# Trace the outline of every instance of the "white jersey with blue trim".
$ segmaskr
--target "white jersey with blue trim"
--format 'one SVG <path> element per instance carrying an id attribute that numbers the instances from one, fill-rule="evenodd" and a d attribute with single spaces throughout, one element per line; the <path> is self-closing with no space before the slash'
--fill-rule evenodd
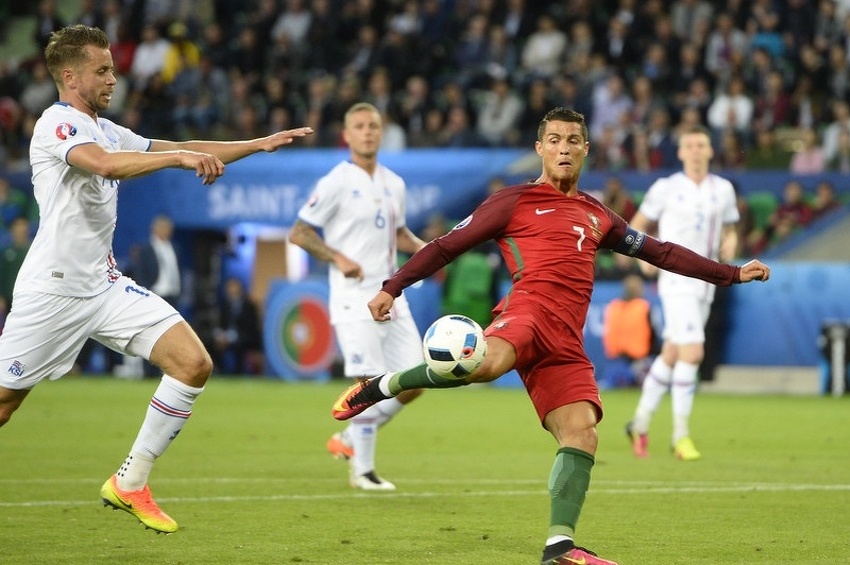
<path id="1" fill-rule="evenodd" d="M 347 320 L 372 319 L 366 304 L 381 288 L 383 282 L 397 270 L 397 230 L 405 225 L 405 183 L 401 177 L 379 163 L 372 177 L 363 169 L 349 161 L 344 161 L 319 180 L 310 198 L 300 210 L 298 216 L 303 221 L 322 230 L 325 242 L 361 266 L 364 276 L 362 281 L 346 277 L 332 264 L 329 269 L 329 308 L 332 324 Z"/>
<path id="2" fill-rule="evenodd" d="M 681 171 L 670 176 L 658 179 L 649 189 L 641 203 L 639 211 L 649 219 L 658 223 L 658 236 L 660 240 L 680 244 L 705 257 L 717 260 L 724 225 L 737 223 L 739 218 L 734 187 L 729 181 L 714 174 L 708 174 L 698 185 Z M 662 270 L 659 274 L 658 291 L 662 294 L 688 294 L 709 299 L 713 298 L 714 286 L 703 281 Z"/>
<path id="3" fill-rule="evenodd" d="M 95 119 L 65 103 L 59 102 L 46 109 L 35 125 L 30 150 L 34 195 L 39 207 L 39 224 L 37 232 L 17 277 L 16 288 L 26 288 L 57 295 L 85 297 L 101 293 L 120 276 L 112 252 L 112 245 L 117 217 L 117 196 L 119 181 L 107 179 L 68 164 L 67 155 L 71 149 L 81 144 L 96 143 L 108 151 L 148 151 L 152 142 L 104 118 Z"/>

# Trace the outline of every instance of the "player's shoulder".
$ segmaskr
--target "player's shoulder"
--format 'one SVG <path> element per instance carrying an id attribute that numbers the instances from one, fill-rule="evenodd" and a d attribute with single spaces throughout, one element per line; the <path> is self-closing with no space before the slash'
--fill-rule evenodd
<path id="1" fill-rule="evenodd" d="M 731 180 L 728 179 L 715 173 L 709 173 L 709 176 L 715 184 L 717 186 L 719 186 L 726 190 L 731 190 L 729 191 L 735 192 L 735 187 Z"/>
<path id="2" fill-rule="evenodd" d="M 680 170 L 667 175 L 662 176 L 656 179 L 653 184 L 662 185 L 662 186 L 673 185 L 686 182 L 688 179 L 684 172 Z"/>
<path id="3" fill-rule="evenodd" d="M 351 177 L 354 171 L 353 167 L 355 167 L 350 161 L 341 161 L 319 178 L 318 183 L 320 185 L 326 185 L 334 183 L 344 182 Z"/>
<path id="4" fill-rule="evenodd" d="M 382 174 L 389 182 L 398 183 L 404 184 L 404 180 L 400 175 L 388 167 L 378 162 L 378 166 L 382 172 Z"/>

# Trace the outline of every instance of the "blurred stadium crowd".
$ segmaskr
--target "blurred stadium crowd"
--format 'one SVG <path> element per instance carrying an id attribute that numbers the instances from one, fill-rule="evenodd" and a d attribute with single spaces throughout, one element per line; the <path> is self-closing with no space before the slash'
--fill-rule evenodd
<path id="1" fill-rule="evenodd" d="M 147 136 L 181 139 L 251 137 L 293 126 L 310 125 L 318 132 L 307 144 L 323 147 L 338 146 L 341 116 L 354 101 L 369 100 L 386 114 L 385 148 L 494 146 L 532 147 L 540 116 L 555 104 L 573 107 L 587 116 L 594 146 L 590 168 L 610 171 L 676 168 L 675 143 L 678 129 L 698 121 L 710 127 L 716 143 L 718 169 L 784 169 L 802 173 L 850 169 L 850 0 L 397 0 L 79 0 L 79 13 L 68 22 L 59 15 L 54 0 L 42 0 L 29 8 L 37 18 L 35 41 L 43 47 L 52 30 L 75 21 L 103 28 L 110 37 L 120 82 L 109 116 Z M 55 98 L 55 89 L 39 55 L 22 61 L 0 61 L 0 164 L 12 167 L 25 159 L 33 121 Z"/>

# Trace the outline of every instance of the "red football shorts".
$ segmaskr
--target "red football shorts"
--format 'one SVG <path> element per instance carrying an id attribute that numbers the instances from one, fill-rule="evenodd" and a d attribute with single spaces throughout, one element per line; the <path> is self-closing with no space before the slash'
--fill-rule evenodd
<path id="1" fill-rule="evenodd" d="M 562 406 L 583 400 L 595 404 L 598 421 L 602 419 L 603 411 L 593 366 L 583 349 L 581 329 L 572 329 L 562 320 L 553 315 L 551 311 L 534 300 L 512 299 L 507 308 L 495 318 L 485 331 L 486 336 L 498 337 L 512 344 L 517 354 L 516 369 L 522 380 L 541 421 L 551 411 Z"/>

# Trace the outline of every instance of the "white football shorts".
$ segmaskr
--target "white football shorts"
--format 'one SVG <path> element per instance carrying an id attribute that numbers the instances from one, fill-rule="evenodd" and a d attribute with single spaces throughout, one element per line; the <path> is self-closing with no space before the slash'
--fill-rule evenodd
<path id="1" fill-rule="evenodd" d="M 664 322 L 663 338 L 668 342 L 679 345 L 684 344 L 705 343 L 705 333 L 704 329 L 710 312 L 711 300 L 696 297 L 683 294 L 660 296 L 663 310 Z"/>
<path id="2" fill-rule="evenodd" d="M 389 371 L 399 371 L 413 367 L 423 362 L 422 343 L 421 337 L 411 314 L 407 311 L 387 322 L 378 322 L 371 320 L 355 320 L 335 324 L 334 329 L 344 360 L 344 372 L 346 377 L 373 377 Z"/>
<path id="3" fill-rule="evenodd" d="M 148 359 L 155 343 L 170 327 L 184 319 L 167 301 L 123 275 L 109 289 L 98 295 L 90 297 L 70 297 L 23 290 L 17 291 L 0 340 L 0 386 L 10 389 L 31 389 L 44 378 L 57 379 L 69 372 L 87 338 L 92 338 L 111 349 L 124 354 Z"/>

